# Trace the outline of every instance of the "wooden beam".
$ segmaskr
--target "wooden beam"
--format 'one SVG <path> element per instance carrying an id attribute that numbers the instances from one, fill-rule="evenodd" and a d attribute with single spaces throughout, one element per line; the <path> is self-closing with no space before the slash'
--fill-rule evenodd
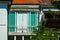
<path id="1" fill-rule="evenodd" d="M 24 33 L 20 32 L 9 32 L 8 36 L 9 35 L 37 35 L 35 33 L 27 32 L 22 32 Z"/>
<path id="2" fill-rule="evenodd" d="M 0 4 L 8 4 L 8 5 L 12 3 L 9 1 L 0 1 Z"/>

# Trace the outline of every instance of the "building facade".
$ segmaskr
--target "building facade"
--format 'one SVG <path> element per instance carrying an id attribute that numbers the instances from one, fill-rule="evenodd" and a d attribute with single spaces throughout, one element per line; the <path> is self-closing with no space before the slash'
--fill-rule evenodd
<path id="1" fill-rule="evenodd" d="M 10 6 L 9 17 L 9 38 L 7 39 L 12 40 L 29 40 L 30 39 L 32 35 L 36 35 L 34 33 L 34 28 L 35 28 L 40 24 L 42 24 L 44 14 L 43 9 L 41 5 L 44 4 L 49 4 L 51 2 L 47 2 L 50 0 L 46 1 L 40 0 L 41 1 L 37 0 L 32 1 L 34 0 L 13 0 L 12 3 L 11 8 Z"/>
<path id="2" fill-rule="evenodd" d="M 39 5 L 38 0 L 32 1 L 32 0 L 29 2 L 26 0 L 19 0 L 21 1 L 17 0 L 13 0 L 12 3 L 11 8 L 10 6 L 9 17 L 9 38 L 12 40 L 19 40 L 17 39 L 22 40 L 29 40 L 32 35 L 36 35 L 34 33 L 34 28 L 36 28 L 38 26 L 39 22 L 39 17 L 41 12 L 40 11 L 42 10 L 39 10 L 40 3 Z M 43 15 L 41 15 L 40 20 L 42 16 Z M 41 23 L 41 20 L 40 21 Z M 12 38 L 11 39 L 11 37 L 12 37 Z"/>
<path id="3" fill-rule="evenodd" d="M 7 12 L 8 8 L 9 3 L 10 5 L 10 1 L 4 1 L 0 0 L 0 40 L 7 40 L 8 34 L 7 36 L 8 32 L 7 34 L 8 30 L 7 32 L 8 26 L 7 27 L 8 24 L 7 23 L 8 19 L 7 21 L 8 10 Z"/>
<path id="4" fill-rule="evenodd" d="M 34 34 L 34 28 L 37 28 L 38 25 L 40 24 L 42 24 L 42 22 L 44 17 L 44 13 L 48 12 L 50 9 L 51 11 L 60 11 L 60 10 L 57 9 L 57 8 L 56 8 L 50 4 L 49 0 L 48 1 L 45 1 L 43 0 L 41 1 L 41 0 L 39 1 L 39 0 L 34 0 L 33 2 L 32 0 L 12 0 L 12 3 L 10 3 L 10 1 L 7 2 L 6 1 L 4 3 L 0 2 L 0 10 L 1 12 L 0 12 L 0 15 L 1 17 L 0 18 L 1 20 L 0 20 L 0 27 L 2 28 L 0 29 L 1 31 L 0 32 L 1 35 L 0 37 L 1 40 L 29 40 L 31 38 L 31 36 L 36 35 Z M 10 5 L 9 8 L 8 5 Z M 50 5 L 49 4 L 50 4 Z"/>

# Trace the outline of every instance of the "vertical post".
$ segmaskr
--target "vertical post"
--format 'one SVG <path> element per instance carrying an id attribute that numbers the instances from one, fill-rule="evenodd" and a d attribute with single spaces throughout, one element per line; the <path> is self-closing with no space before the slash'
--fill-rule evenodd
<path id="1" fill-rule="evenodd" d="M 17 31 L 16 28 L 17 28 L 16 25 L 16 11 L 15 14 L 15 33 Z M 14 37 L 14 40 L 16 40 L 16 34 Z"/>
<path id="2" fill-rule="evenodd" d="M 37 12 L 37 20 L 36 18 L 37 22 L 37 26 L 39 23 L 39 12 Z"/>
<path id="3" fill-rule="evenodd" d="M 15 12 L 15 32 L 17 32 L 17 12 Z"/>
<path id="4" fill-rule="evenodd" d="M 29 12 L 29 30 L 31 33 L 31 12 Z"/>
<path id="5" fill-rule="evenodd" d="M 22 36 L 22 40 L 24 40 L 24 36 Z"/>
<path id="6" fill-rule="evenodd" d="M 39 21 L 42 26 L 42 24 L 44 14 L 42 8 L 41 9 L 39 17 Z"/>
<path id="7" fill-rule="evenodd" d="M 32 37 L 33 36 L 30 36 L 30 40 Z"/>
<path id="8" fill-rule="evenodd" d="M 14 40 L 16 40 L 16 36 L 14 36 Z"/>

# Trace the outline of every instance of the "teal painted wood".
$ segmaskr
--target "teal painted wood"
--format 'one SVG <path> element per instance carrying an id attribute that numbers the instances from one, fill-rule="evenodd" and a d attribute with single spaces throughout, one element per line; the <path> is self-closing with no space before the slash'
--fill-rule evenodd
<path id="1" fill-rule="evenodd" d="M 37 20 L 36 21 L 37 17 L 37 13 L 35 12 L 31 12 L 29 15 L 29 19 L 30 17 L 29 21 L 30 27 L 30 31 L 33 32 L 35 27 L 36 27 L 37 23 L 36 24 Z"/>
<path id="2" fill-rule="evenodd" d="M 15 13 L 14 12 L 10 12 L 9 15 L 9 31 L 11 32 L 15 32 Z"/>
<path id="3" fill-rule="evenodd" d="M 37 19 L 36 21 L 37 17 L 37 12 L 29 12 L 29 21 L 30 31 L 33 32 L 35 27 L 36 27 L 37 23 Z M 9 22 L 10 28 L 10 32 L 15 32 L 15 13 L 14 12 L 10 12 L 9 15 Z M 24 14 L 24 13 L 23 12 L 23 14 Z"/>

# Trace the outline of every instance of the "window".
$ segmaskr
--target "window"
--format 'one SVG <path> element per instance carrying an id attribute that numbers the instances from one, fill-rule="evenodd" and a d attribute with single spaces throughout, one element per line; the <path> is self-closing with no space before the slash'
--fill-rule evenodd
<path id="1" fill-rule="evenodd" d="M 35 28 L 38 24 L 38 13 L 36 12 L 15 12 L 17 13 L 13 12 L 10 12 L 9 15 L 9 31 L 12 32 L 23 32 L 21 31 L 26 32 L 33 32 L 34 30 L 34 26 Z M 17 28 L 17 29 L 16 30 L 16 28 Z"/>

